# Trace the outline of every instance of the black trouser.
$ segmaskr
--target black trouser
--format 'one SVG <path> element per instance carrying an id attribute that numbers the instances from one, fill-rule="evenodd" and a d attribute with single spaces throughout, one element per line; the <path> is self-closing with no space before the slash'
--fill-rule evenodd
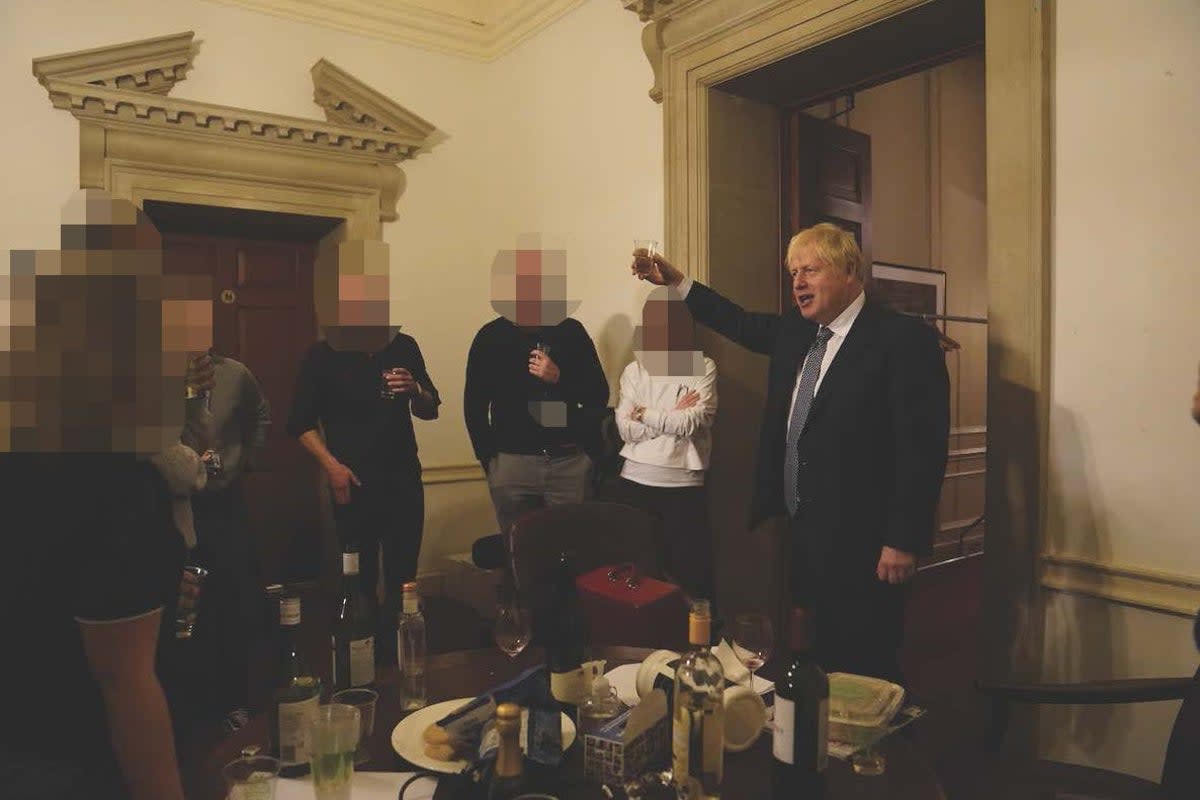
<path id="1" fill-rule="evenodd" d="M 708 513 L 706 486 L 657 487 L 640 484 L 621 477 L 611 485 L 607 495 L 611 500 L 644 510 L 654 517 L 657 559 L 664 572 L 690 596 L 710 600 L 715 615 L 712 536 Z"/>
<path id="2" fill-rule="evenodd" d="M 198 545 L 193 554 L 195 561 L 210 571 L 203 587 L 194 637 L 198 650 L 205 656 L 211 671 L 212 698 L 222 713 L 246 705 L 250 648 L 265 633 L 268 617 L 267 606 L 258 563 L 257 548 L 250 529 L 246 506 L 240 483 L 222 490 L 194 495 L 191 501 Z"/>
<path id="3" fill-rule="evenodd" d="M 186 731 L 193 723 L 222 718 L 231 711 L 248 705 L 250 652 L 268 628 L 269 615 L 258 564 L 256 544 L 251 534 L 244 498 L 239 483 L 219 491 L 198 493 L 191 498 L 197 546 L 186 559 L 207 569 L 209 574 L 202 585 L 193 635 L 188 640 L 175 640 L 168 624 L 164 680 L 177 730 Z M 174 608 L 164 612 L 174 616 Z"/>
<path id="4" fill-rule="evenodd" d="M 360 579 L 378 625 L 376 652 L 389 656 L 394 655 L 396 622 L 400 607 L 402 583 L 415 580 L 423 530 L 424 498 L 420 473 L 405 472 L 360 476 L 363 486 L 351 486 L 351 503 L 334 505 L 334 514 L 340 546 L 353 544 L 360 550 Z M 380 577 L 380 563 L 377 554 L 381 548 L 382 552 L 383 575 L 385 584 L 383 613 L 380 612 L 376 588 Z"/>
<path id="5" fill-rule="evenodd" d="M 876 572 L 880 551 L 867 547 L 854 554 L 842 542 L 815 546 L 805 538 L 811 534 L 793 518 L 789 525 L 791 552 L 789 587 L 793 605 L 813 609 L 815 625 L 815 649 L 818 662 L 826 672 L 846 672 L 877 677 L 903 685 L 899 659 L 905 621 L 905 609 L 912 582 L 895 585 L 878 580 Z M 839 543 L 842 549 L 830 552 Z"/>

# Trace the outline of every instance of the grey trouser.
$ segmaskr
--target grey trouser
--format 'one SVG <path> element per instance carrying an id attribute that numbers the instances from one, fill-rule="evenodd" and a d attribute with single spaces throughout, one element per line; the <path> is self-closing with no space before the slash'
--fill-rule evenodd
<path id="1" fill-rule="evenodd" d="M 487 479 L 500 530 L 506 539 L 514 521 L 524 513 L 542 507 L 584 501 L 590 496 L 592 460 L 583 452 L 560 456 L 512 454 L 502 452 L 493 457 L 488 466 Z"/>

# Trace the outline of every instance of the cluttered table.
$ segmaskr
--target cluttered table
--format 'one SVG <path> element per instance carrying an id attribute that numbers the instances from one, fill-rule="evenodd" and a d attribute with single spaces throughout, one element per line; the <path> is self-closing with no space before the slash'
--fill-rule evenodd
<path id="1" fill-rule="evenodd" d="M 847 762 L 830 759 L 827 800 L 941 800 L 945 797 L 934 771 L 905 736 L 891 736 L 879 748 L 886 758 L 886 771 L 879 776 L 856 775 Z M 544 652 L 533 646 L 512 660 L 496 648 L 462 651 L 431 656 L 426 669 L 429 705 L 452 699 L 474 697 L 544 661 Z M 398 669 L 391 667 L 378 669 L 375 688 L 379 695 L 373 732 L 365 742 L 371 760 L 355 768 L 359 772 L 412 772 L 421 768 L 398 755 L 392 745 L 393 730 L 406 713 L 401 711 Z M 239 756 L 242 749 L 253 744 L 268 749 L 268 716 L 261 713 L 239 731 L 223 739 L 206 754 L 192 781 L 188 796 L 196 800 L 224 800 L 226 794 L 220 767 Z M 745 752 L 726 753 L 722 795 L 733 800 L 755 800 L 771 798 L 771 737 L 767 731 Z M 606 646 L 594 648 L 591 657 L 606 660 L 608 670 L 621 665 L 640 663 L 652 651 L 641 648 Z M 583 775 L 582 743 L 575 742 L 567 752 L 564 770 Z M 603 800 L 608 797 L 598 785 L 571 791 L 570 800 Z M 277 796 L 313 796 L 310 787 L 305 794 L 292 785 L 290 793 L 277 792 Z M 395 798 L 399 783 L 393 789 L 370 793 L 372 797 L 389 795 Z M 380 785 L 384 776 L 360 776 L 356 781 L 369 778 L 371 784 Z M 761 674 L 771 677 L 769 666 Z"/>

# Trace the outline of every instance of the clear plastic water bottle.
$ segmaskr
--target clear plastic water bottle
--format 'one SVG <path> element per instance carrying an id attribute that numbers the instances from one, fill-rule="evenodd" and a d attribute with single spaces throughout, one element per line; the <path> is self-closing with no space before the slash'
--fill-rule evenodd
<path id="1" fill-rule="evenodd" d="M 428 705 L 425 677 L 427 657 L 425 621 L 420 609 L 420 599 L 417 583 L 409 582 L 403 585 L 402 611 L 399 618 L 397 633 L 397 647 L 401 686 L 401 709 L 406 711 L 418 709 Z"/>

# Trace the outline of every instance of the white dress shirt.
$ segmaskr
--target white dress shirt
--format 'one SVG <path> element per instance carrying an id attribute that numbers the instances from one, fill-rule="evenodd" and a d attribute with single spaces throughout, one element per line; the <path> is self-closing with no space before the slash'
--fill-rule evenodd
<path id="1" fill-rule="evenodd" d="M 855 300 L 837 317 L 827 326 L 832 334 L 826 345 L 824 356 L 821 363 L 817 381 L 814 391 L 814 401 L 818 394 L 824 377 L 846 338 L 865 303 L 865 293 L 861 291 Z M 790 441 L 791 433 L 791 413 L 790 409 L 794 408 L 799 389 L 800 379 L 804 364 L 808 357 L 806 353 L 805 361 L 798 365 L 796 373 L 796 379 L 789 408 L 788 436 Z"/>

